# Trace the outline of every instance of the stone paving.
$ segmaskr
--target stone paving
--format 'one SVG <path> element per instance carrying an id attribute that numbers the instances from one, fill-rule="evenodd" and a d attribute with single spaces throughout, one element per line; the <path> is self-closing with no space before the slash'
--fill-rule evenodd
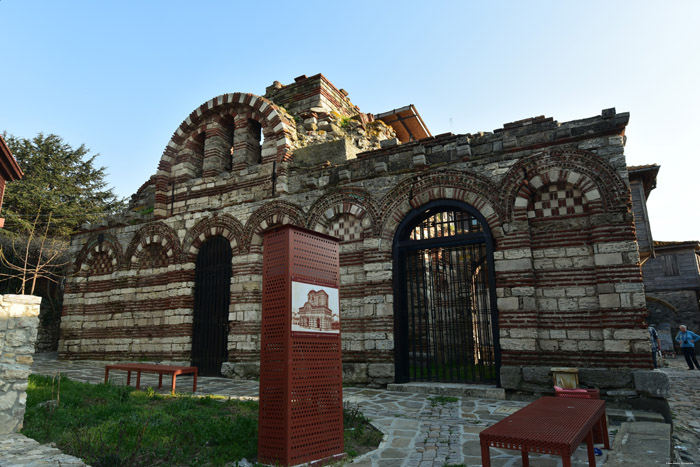
<path id="1" fill-rule="evenodd" d="M 355 459 L 352 463 L 361 466 L 392 467 L 428 467 L 450 465 L 481 465 L 480 449 L 478 436 L 480 431 L 525 406 L 527 402 L 436 396 L 365 388 L 347 387 L 344 391 L 345 404 L 360 409 L 385 436 L 379 449 Z M 20 435 L 14 435 L 0 442 L 0 466 L 25 465 L 85 465 L 77 459 L 69 456 L 59 458 L 60 453 L 52 446 L 42 446 Z M 56 361 L 56 353 L 36 354 L 32 372 L 51 376 L 59 372 L 73 379 L 94 383 L 104 382 L 104 363 Z M 240 381 L 223 378 L 199 377 L 197 394 L 204 395 L 217 395 L 235 398 L 257 398 L 258 381 Z M 492 466 L 497 467 L 514 467 L 522 465 L 519 452 L 491 448 Z M 559 457 L 531 454 L 531 465 L 536 466 L 553 467 L 563 465 Z M 572 467 L 582 467 L 588 465 L 585 445 L 581 445 L 572 458 Z M 177 379 L 177 392 L 187 392 L 192 383 L 191 377 L 182 376 Z M 157 375 L 143 374 L 141 381 L 142 388 L 157 387 Z M 126 384 L 126 372 L 110 372 L 110 380 L 117 384 Z M 603 455 L 596 458 L 596 465 L 603 465 L 608 453 L 603 449 Z M 32 453 L 32 458 L 20 456 L 29 449 Z M 167 393 L 169 385 L 164 383 L 163 393 Z M 611 443 L 616 429 L 611 428 Z"/>
<path id="2" fill-rule="evenodd" d="M 673 421 L 673 430 L 672 441 L 674 445 L 675 459 L 676 463 L 700 465 L 700 371 L 695 370 L 689 371 L 682 354 L 675 358 L 665 358 L 660 369 L 668 375 L 670 380 L 670 395 L 669 400 Z"/>

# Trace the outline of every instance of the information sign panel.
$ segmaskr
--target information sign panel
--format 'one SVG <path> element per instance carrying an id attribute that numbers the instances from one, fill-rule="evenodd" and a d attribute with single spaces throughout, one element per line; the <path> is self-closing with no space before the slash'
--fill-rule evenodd
<path id="1" fill-rule="evenodd" d="M 343 457 L 342 373 L 339 280 L 339 252 L 337 239 L 298 227 L 286 226 L 266 233 L 263 244 L 263 298 L 261 332 L 261 360 L 258 459 L 261 463 L 291 466 L 303 463 L 333 461 Z"/>

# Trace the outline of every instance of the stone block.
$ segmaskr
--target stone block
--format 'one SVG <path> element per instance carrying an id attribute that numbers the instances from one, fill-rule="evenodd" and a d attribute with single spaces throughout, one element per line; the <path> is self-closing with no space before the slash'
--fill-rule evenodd
<path id="1" fill-rule="evenodd" d="M 394 365 L 386 363 L 369 363 L 367 367 L 367 372 L 370 377 L 375 378 L 394 378 Z"/>
<path id="2" fill-rule="evenodd" d="M 621 253 L 600 253 L 594 255 L 595 266 L 604 266 L 619 265 L 623 264 L 622 255 Z"/>
<path id="3" fill-rule="evenodd" d="M 329 142 L 300 148 L 295 151 L 295 155 L 294 164 L 302 167 L 310 167 L 319 165 L 328 161 L 335 164 L 339 164 L 355 158 L 358 150 L 348 139 L 343 138 Z"/>
<path id="4" fill-rule="evenodd" d="M 579 368 L 579 381 L 582 386 L 596 388 L 631 388 L 633 385 L 633 379 L 631 371 L 627 369 L 621 369 L 617 368 L 613 370 L 606 368 Z"/>
<path id="5" fill-rule="evenodd" d="M 583 340 L 578 342 L 578 350 L 583 352 L 590 351 L 600 352 L 604 350 L 603 341 L 601 340 Z"/>
<path id="6" fill-rule="evenodd" d="M 497 305 L 499 310 L 504 311 L 515 311 L 519 309 L 519 301 L 517 297 L 505 297 L 497 299 Z"/>
<path id="7" fill-rule="evenodd" d="M 398 145 L 400 144 L 400 141 L 396 138 L 390 138 L 392 139 L 388 139 L 380 141 L 380 146 L 381 148 L 385 148 Z"/>
<path id="8" fill-rule="evenodd" d="M 578 340 L 589 339 L 590 337 L 590 332 L 587 330 L 569 330 L 565 332 L 567 332 L 567 336 L 569 339 Z"/>
<path id="9" fill-rule="evenodd" d="M 630 342 L 626 340 L 621 340 L 615 339 L 617 340 L 604 340 L 604 348 L 606 352 L 621 352 L 626 353 L 630 352 Z"/>
<path id="10" fill-rule="evenodd" d="M 635 339 L 640 340 L 648 340 L 648 331 L 645 327 L 644 329 L 621 329 L 613 330 L 613 335 L 615 339 L 627 340 L 631 340 Z"/>
<path id="11" fill-rule="evenodd" d="M 495 261 L 495 270 L 500 272 L 511 271 L 517 271 L 528 270 L 532 269 L 532 261 L 528 258 L 524 259 Z"/>
<path id="12" fill-rule="evenodd" d="M 501 385 L 503 389 L 510 389 L 514 390 L 517 389 L 523 380 L 522 373 L 522 368 L 515 366 L 502 366 L 500 370 L 500 375 Z"/>
<path id="13" fill-rule="evenodd" d="M 670 381 L 668 375 L 660 371 L 646 370 L 648 371 L 634 371 L 633 374 L 635 388 L 641 395 L 660 398 L 668 398 L 670 395 Z"/>
<path id="14" fill-rule="evenodd" d="M 259 362 L 224 362 L 221 368 L 221 372 L 224 377 L 235 379 L 254 380 L 259 378 L 260 374 L 260 366 Z"/>
<path id="15" fill-rule="evenodd" d="M 547 351 L 556 351 L 560 350 L 560 344 L 558 340 L 546 339 L 541 339 L 538 341 L 540 350 Z"/>
<path id="16" fill-rule="evenodd" d="M 542 385 L 552 384 L 552 378 L 550 369 L 546 367 L 522 367 L 522 373 L 524 382 Z"/>
<path id="17" fill-rule="evenodd" d="M 418 168 L 423 167 L 427 165 L 426 157 L 425 154 L 417 154 L 413 156 L 412 161 L 413 167 L 417 167 Z"/>
<path id="18" fill-rule="evenodd" d="M 530 338 L 534 339 L 538 337 L 536 329 L 530 328 L 514 328 L 509 330 L 510 337 L 515 338 Z"/>
<path id="19" fill-rule="evenodd" d="M 613 294 L 600 294 L 599 298 L 600 308 L 619 308 L 621 305 L 621 299 L 619 294 Z"/>
<path id="20" fill-rule="evenodd" d="M 503 251 L 504 257 L 506 259 L 515 259 L 528 258 L 531 256 L 531 252 L 530 248 L 518 248 L 514 249 L 508 249 Z"/>
<path id="21" fill-rule="evenodd" d="M 525 350 L 532 351 L 536 350 L 536 339 L 520 339 L 506 338 L 502 338 L 500 341 L 502 349 L 507 350 Z"/>
<path id="22" fill-rule="evenodd" d="M 359 384 L 366 383 L 368 378 L 368 363 L 343 363 L 343 383 L 352 384 Z"/>

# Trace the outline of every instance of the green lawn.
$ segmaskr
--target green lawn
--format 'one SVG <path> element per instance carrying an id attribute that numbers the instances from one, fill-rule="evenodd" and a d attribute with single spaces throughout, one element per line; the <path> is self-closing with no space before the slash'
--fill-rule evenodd
<path id="1" fill-rule="evenodd" d="M 33 375 L 29 378 L 23 434 L 42 443 L 53 442 L 60 449 L 83 460 L 94 467 L 106 466 L 157 465 L 222 465 L 242 459 L 254 460 L 257 455 L 257 431 L 258 403 L 254 401 L 241 401 L 210 397 L 166 396 L 155 394 L 152 389 L 137 391 L 132 387 L 107 384 L 95 385 L 73 381 L 65 377 L 56 378 Z M 352 456 L 375 448 L 381 440 L 381 434 L 368 425 L 366 418 L 359 413 L 346 410 L 346 449 Z M 348 421 L 356 424 L 354 429 L 348 429 Z"/>

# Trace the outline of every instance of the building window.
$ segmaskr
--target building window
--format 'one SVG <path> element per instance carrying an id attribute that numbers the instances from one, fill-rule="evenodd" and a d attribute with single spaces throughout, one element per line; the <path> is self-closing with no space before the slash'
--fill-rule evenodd
<path id="1" fill-rule="evenodd" d="M 670 255 L 665 255 L 661 256 L 662 263 L 663 267 L 663 272 L 665 276 L 676 276 L 680 274 L 679 269 L 677 255 L 673 254 L 668 254 Z"/>

